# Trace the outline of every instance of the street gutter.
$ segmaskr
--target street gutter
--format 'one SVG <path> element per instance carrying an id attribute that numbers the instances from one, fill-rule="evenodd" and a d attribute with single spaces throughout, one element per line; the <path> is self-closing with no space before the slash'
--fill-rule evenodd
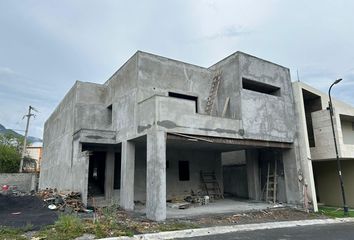
<path id="1" fill-rule="evenodd" d="M 209 227 L 205 228 L 191 229 L 175 231 L 164 232 L 143 234 L 135 235 L 132 237 L 120 237 L 104 238 L 100 240 L 153 240 L 172 239 L 185 238 L 205 236 L 239 232 L 270 229 L 285 228 L 302 226 L 319 225 L 331 224 L 346 223 L 354 223 L 354 218 L 336 218 L 334 219 L 325 219 L 305 220 L 274 222 L 261 223 L 226 226 Z"/>

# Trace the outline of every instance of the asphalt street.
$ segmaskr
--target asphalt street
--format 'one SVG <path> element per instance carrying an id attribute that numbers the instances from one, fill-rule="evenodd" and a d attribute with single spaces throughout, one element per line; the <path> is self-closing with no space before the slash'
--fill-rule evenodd
<path id="1" fill-rule="evenodd" d="M 191 240 L 214 240 L 218 239 L 227 240 L 268 240 L 304 240 L 308 239 L 315 240 L 349 240 L 354 239 L 354 223 L 339 223 L 341 224 L 318 225 L 307 226 L 303 227 L 279 228 L 280 229 L 261 230 L 223 234 L 217 235 L 212 235 L 200 237 L 190 238 L 185 238 Z"/>

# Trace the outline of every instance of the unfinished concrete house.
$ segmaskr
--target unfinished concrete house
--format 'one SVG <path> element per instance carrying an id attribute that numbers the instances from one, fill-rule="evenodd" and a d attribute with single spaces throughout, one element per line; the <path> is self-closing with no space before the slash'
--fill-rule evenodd
<path id="1" fill-rule="evenodd" d="M 337 169 L 335 149 L 329 110 L 328 105 L 329 99 L 328 95 L 306 84 L 299 82 L 293 82 L 293 88 L 299 125 L 299 136 L 302 154 L 307 157 L 309 169 L 313 168 L 313 172 L 317 196 L 317 201 L 326 205 L 338 206 L 342 206 L 342 198 L 339 179 Z M 354 182 L 354 108 L 351 106 L 340 101 L 332 100 L 334 113 L 334 123 L 338 149 L 342 167 L 342 173 L 344 180 L 347 202 L 350 207 L 354 207 L 354 190 L 351 184 Z"/>
<path id="2" fill-rule="evenodd" d="M 241 52 L 237 52 L 208 68 L 198 66 L 138 51 L 104 84 L 97 84 L 77 81 L 46 122 L 44 132 L 44 148 L 40 179 L 40 188 L 53 188 L 80 191 L 84 202 L 90 202 L 91 197 L 104 199 L 107 203 L 118 202 L 124 209 L 133 210 L 136 202 L 145 203 L 147 218 L 154 220 L 164 220 L 166 216 L 166 201 L 190 195 L 208 195 L 215 198 L 221 198 L 229 196 L 262 201 L 290 203 L 300 205 L 304 203 L 304 190 L 302 182 L 303 165 L 296 139 L 297 125 L 295 115 L 294 101 L 289 69 Z"/>

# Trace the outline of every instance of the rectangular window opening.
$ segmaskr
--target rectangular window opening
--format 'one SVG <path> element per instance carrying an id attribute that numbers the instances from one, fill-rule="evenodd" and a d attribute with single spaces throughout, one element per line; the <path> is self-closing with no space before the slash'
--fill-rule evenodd
<path id="1" fill-rule="evenodd" d="M 187 100 L 191 100 L 195 102 L 195 110 L 197 114 L 198 111 L 198 97 L 194 96 L 188 95 L 172 92 L 168 92 L 168 96 L 171 97 L 183 99 Z"/>
<path id="2" fill-rule="evenodd" d="M 182 181 L 188 181 L 190 180 L 190 176 L 189 161 L 179 161 L 179 180 Z"/>
<path id="3" fill-rule="evenodd" d="M 308 139 L 310 148 L 311 147 L 316 147 L 314 132 L 312 121 L 312 112 L 322 110 L 322 104 L 321 97 L 320 96 L 309 91 L 305 89 L 302 89 L 303 102 L 305 114 L 307 131 Z"/>
<path id="4" fill-rule="evenodd" d="M 242 85 L 243 89 L 270 95 L 276 96 L 280 96 L 280 88 L 272 85 L 267 84 L 252 80 L 244 78 L 242 78 Z"/>
<path id="5" fill-rule="evenodd" d="M 111 124 L 112 124 L 113 121 L 112 116 L 113 118 L 112 111 L 112 104 L 111 104 L 107 107 L 108 113 L 108 123 Z"/>
<path id="6" fill-rule="evenodd" d="M 339 114 L 340 120 L 340 124 L 342 133 L 343 141 L 344 144 L 353 145 L 354 145 L 354 116 L 348 115 Z"/>

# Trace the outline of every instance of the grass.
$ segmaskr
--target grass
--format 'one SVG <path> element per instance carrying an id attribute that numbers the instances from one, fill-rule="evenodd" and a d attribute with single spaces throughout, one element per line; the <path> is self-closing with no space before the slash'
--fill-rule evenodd
<path id="1" fill-rule="evenodd" d="M 118 208 L 117 204 L 109 207 L 105 207 L 101 209 L 100 218 L 98 219 L 93 223 L 90 221 L 86 221 L 86 232 L 89 233 L 94 234 L 97 238 L 125 236 L 133 236 L 133 229 L 129 226 L 123 224 L 119 221 L 117 217 Z"/>
<path id="2" fill-rule="evenodd" d="M 189 223 L 178 222 L 174 222 L 176 223 L 172 223 L 160 224 L 158 226 L 158 231 L 172 231 L 188 229 L 197 228 L 199 227 L 195 224 Z"/>
<path id="3" fill-rule="evenodd" d="M 0 231 L 0 240 L 23 240 L 27 239 L 23 236 L 21 235 L 25 232 L 21 229 L 5 228 L 1 228 Z"/>
<path id="4" fill-rule="evenodd" d="M 111 206 L 113 207 L 102 208 L 99 214 L 99 216 L 95 221 L 89 220 L 84 220 L 74 215 L 60 215 L 58 220 L 52 225 L 48 226 L 37 232 L 32 236 L 36 239 L 41 240 L 70 240 L 81 236 L 86 233 L 95 235 L 96 238 L 114 237 L 123 236 L 132 236 L 137 233 L 168 231 L 180 230 L 194 228 L 198 228 L 198 225 L 188 222 L 165 222 L 159 223 L 147 221 L 145 226 L 139 221 L 134 221 L 128 217 L 122 216 L 118 217 L 118 210 L 117 206 Z M 27 239 L 23 234 L 27 231 L 31 230 L 30 227 L 20 229 L 4 228 L 0 228 L 0 240 L 23 240 Z"/>
<path id="5" fill-rule="evenodd" d="M 320 213 L 326 216 L 333 218 L 337 218 L 352 217 L 354 216 L 354 209 L 349 209 L 349 216 L 344 216 L 343 208 L 334 207 L 326 206 L 319 206 L 319 213 Z"/>
<path id="6" fill-rule="evenodd" d="M 62 240 L 69 240 L 83 235 L 84 233 L 84 225 L 82 221 L 77 217 L 73 215 L 61 215 L 54 225 L 49 226 L 38 232 L 35 236 L 36 237 L 40 239 Z"/>
<path id="7" fill-rule="evenodd" d="M 23 235 L 24 233 L 33 229 L 33 225 L 29 224 L 28 223 L 25 227 L 19 228 L 13 228 L 0 226 L 0 240 L 19 240 L 28 239 L 24 236 Z"/>

